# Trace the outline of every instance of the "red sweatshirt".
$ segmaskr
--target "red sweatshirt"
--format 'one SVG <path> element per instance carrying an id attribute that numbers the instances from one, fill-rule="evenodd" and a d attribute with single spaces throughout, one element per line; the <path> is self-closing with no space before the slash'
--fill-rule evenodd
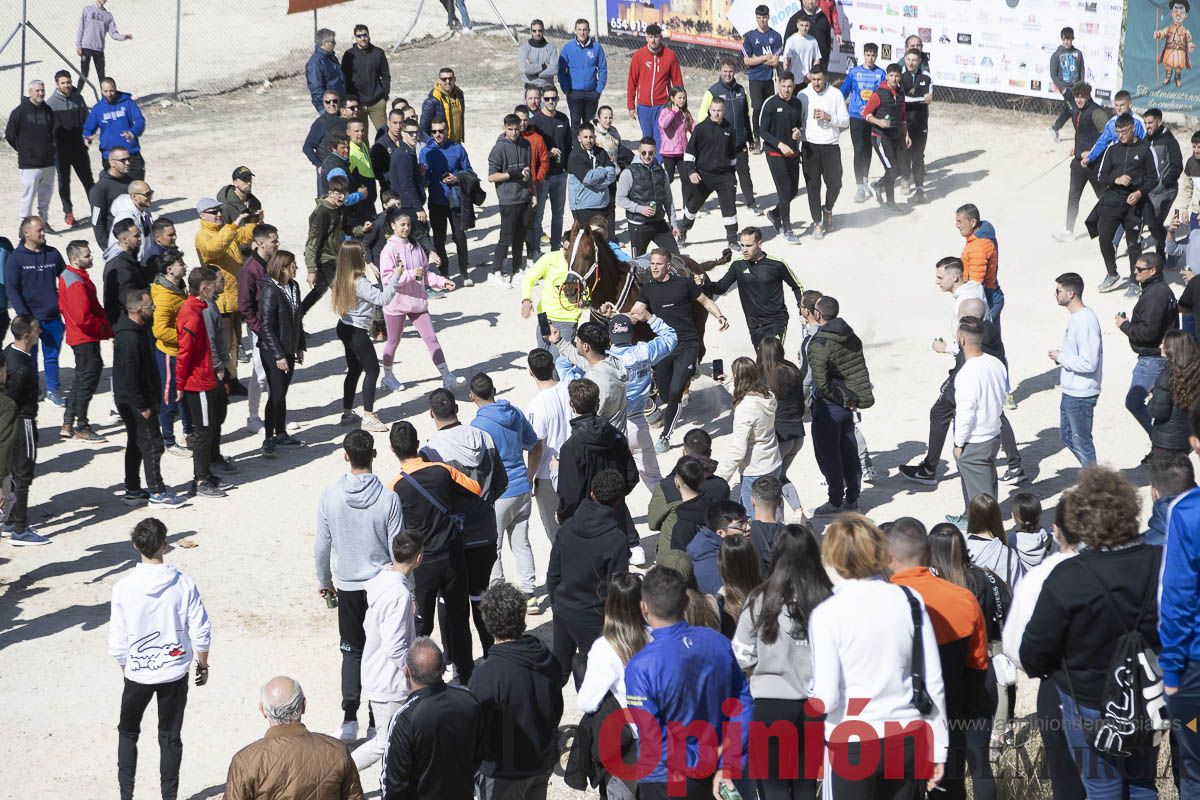
<path id="1" fill-rule="evenodd" d="M 203 392 L 215 388 L 217 383 L 212 364 L 212 358 L 207 330 L 203 316 L 207 304 L 197 296 L 189 296 L 180 309 L 176 322 L 178 335 L 178 353 L 176 361 L 176 384 L 179 391 Z"/>
<path id="2" fill-rule="evenodd" d="M 67 344 L 72 346 L 112 339 L 113 332 L 98 298 L 96 288 L 88 273 L 68 264 L 57 280 L 60 310 L 65 323 L 65 336 Z"/>
<path id="3" fill-rule="evenodd" d="M 638 105 L 651 106 L 664 105 L 668 102 L 670 86 L 683 86 L 683 78 L 678 60 L 674 52 L 664 45 L 657 54 L 652 52 L 647 45 L 634 52 L 631 59 L 627 84 L 627 108 L 632 111 Z"/>

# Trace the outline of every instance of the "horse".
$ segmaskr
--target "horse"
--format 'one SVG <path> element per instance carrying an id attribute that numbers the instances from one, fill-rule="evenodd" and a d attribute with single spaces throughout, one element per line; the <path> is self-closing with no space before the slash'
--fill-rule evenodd
<path id="1" fill-rule="evenodd" d="M 639 300 L 640 284 L 649 278 L 648 270 L 642 270 L 639 277 L 638 262 L 626 263 L 617 259 L 604 236 L 590 227 L 576 222 L 564 240 L 564 251 L 570 273 L 562 288 L 565 298 L 574 305 L 587 307 L 592 320 L 606 323 L 615 314 L 628 312 Z M 672 273 L 689 278 L 705 273 L 732 260 L 732 251 L 727 247 L 718 258 L 702 262 L 685 255 L 672 255 Z M 700 360 L 705 354 L 704 335 L 708 314 L 701 304 L 693 303 L 692 316 L 700 337 Z M 634 342 L 649 341 L 654 337 L 647 323 L 638 323 L 634 328 Z"/>

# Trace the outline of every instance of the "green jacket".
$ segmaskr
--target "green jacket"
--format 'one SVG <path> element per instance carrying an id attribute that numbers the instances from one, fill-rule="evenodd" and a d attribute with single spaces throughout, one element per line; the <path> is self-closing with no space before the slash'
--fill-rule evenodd
<path id="1" fill-rule="evenodd" d="M 677 519 L 675 511 L 681 500 L 667 501 L 661 483 L 654 491 L 647 512 L 647 523 L 650 530 L 659 531 L 656 562 L 661 564 L 666 554 L 671 548 L 671 534 Z"/>
<path id="2" fill-rule="evenodd" d="M 808 351 L 809 365 L 813 380 L 814 392 L 827 403 L 853 409 L 864 409 L 873 406 L 874 400 L 868 371 L 864 359 L 862 342 L 845 321 L 840 318 L 836 318 L 821 326 L 811 339 Z"/>
<path id="3" fill-rule="evenodd" d="M 362 235 L 361 227 L 348 229 L 344 207 L 335 206 L 326 199 L 320 198 L 309 218 L 309 231 L 304 254 L 305 264 L 309 273 L 315 272 L 319 264 L 335 264 L 340 247 L 347 234 L 354 235 Z"/>

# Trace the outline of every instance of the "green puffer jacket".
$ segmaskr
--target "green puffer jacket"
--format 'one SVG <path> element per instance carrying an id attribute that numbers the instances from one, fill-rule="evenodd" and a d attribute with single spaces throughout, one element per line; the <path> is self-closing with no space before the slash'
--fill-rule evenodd
<path id="1" fill-rule="evenodd" d="M 864 409 L 873 406 L 874 400 L 869 375 L 865 362 L 862 342 L 845 321 L 840 318 L 836 318 L 821 326 L 810 341 L 808 354 L 814 389 L 820 397 L 828 403 L 852 409 Z"/>

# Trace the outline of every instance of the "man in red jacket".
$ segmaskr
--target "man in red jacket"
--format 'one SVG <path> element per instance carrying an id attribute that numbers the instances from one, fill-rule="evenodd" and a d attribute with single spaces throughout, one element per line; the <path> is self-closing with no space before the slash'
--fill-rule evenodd
<path id="1" fill-rule="evenodd" d="M 661 27 L 655 23 L 646 27 L 645 35 L 647 44 L 632 55 L 627 83 L 627 105 L 630 117 L 639 121 L 642 137 L 653 137 L 656 145 L 656 151 L 661 152 L 660 132 L 657 123 L 659 113 L 668 100 L 670 87 L 684 85 L 679 62 L 674 52 L 663 44 Z"/>
<path id="2" fill-rule="evenodd" d="M 106 438 L 91 430 L 88 418 L 88 407 L 101 379 L 103 364 L 99 342 L 112 338 L 113 332 L 98 298 L 96 288 L 88 272 L 94 261 L 88 243 L 83 240 L 74 240 L 67 245 L 66 253 L 69 264 L 57 280 L 60 310 L 64 319 L 66 340 L 74 352 L 75 362 L 74 382 L 66 403 L 63 424 L 59 434 L 64 438 L 72 437 L 93 444 L 107 442 Z"/>
<path id="3" fill-rule="evenodd" d="M 188 496 L 225 497 L 226 493 L 218 486 L 222 482 L 212 474 L 211 464 L 218 451 L 220 431 L 214 415 L 210 410 L 217 408 L 220 399 L 216 397 L 216 392 L 225 390 L 218 385 L 213 366 L 209 338 L 203 315 L 208 301 L 213 298 L 217 284 L 217 273 L 210 267 L 199 267 L 192 270 L 188 277 L 189 296 L 181 308 L 177 317 L 178 353 L 176 360 L 176 385 L 191 416 L 194 428 L 192 450 L 194 476 Z"/>

